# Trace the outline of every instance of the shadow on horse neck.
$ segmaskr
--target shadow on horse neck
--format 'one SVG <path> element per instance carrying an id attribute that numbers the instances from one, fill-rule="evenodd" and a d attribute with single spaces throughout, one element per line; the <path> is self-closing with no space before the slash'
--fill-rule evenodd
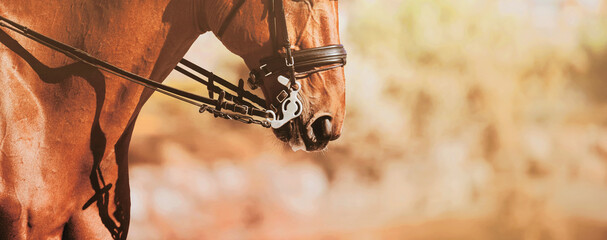
<path id="1" fill-rule="evenodd" d="M 90 176 L 91 186 L 95 192 L 94 196 L 82 206 L 83 211 L 96 201 L 100 218 L 103 223 L 110 232 L 114 239 L 122 239 L 126 234 L 128 225 L 124 224 L 119 227 L 111 218 L 108 211 L 109 199 L 109 192 L 112 187 L 111 183 L 107 184 L 103 177 L 103 173 L 100 166 L 107 145 L 105 134 L 101 128 L 99 122 L 100 115 L 105 99 L 105 78 L 100 70 L 81 62 L 77 62 L 56 68 L 52 68 L 45 65 L 37 59 L 14 39 L 0 29 L 0 42 L 10 50 L 20 56 L 38 76 L 41 81 L 48 84 L 59 85 L 73 77 L 78 77 L 85 80 L 94 90 L 96 98 L 95 114 L 90 133 L 90 147 L 92 154 L 93 161 Z M 128 211 L 121 207 L 122 203 L 116 200 L 116 210 L 113 215 L 120 222 L 128 221 Z M 123 184 L 119 178 L 115 185 L 119 186 Z M 121 161 L 116 164 L 123 164 Z"/>
<path id="2" fill-rule="evenodd" d="M 29 185 L 52 193 L 60 197 L 31 198 L 32 193 L 22 192 L 5 193 L 3 185 L 0 189 L 0 238 L 43 238 L 57 236 L 55 228 L 63 226 L 59 233 L 62 238 L 101 238 L 108 233 L 111 239 L 125 239 L 128 233 L 130 205 L 128 174 L 128 147 L 137 114 L 153 92 L 83 63 L 74 61 L 27 39 L 0 30 L 0 57 L 12 60 L 0 65 L 4 69 L 14 68 L 19 76 L 0 76 L 6 80 L 19 82 L 32 92 L 20 92 L 17 88 L 15 96 L 25 95 L 34 99 L 41 111 L 25 115 L 45 120 L 43 130 L 53 136 L 40 139 L 41 146 L 31 146 L 31 151 L 44 153 L 52 150 L 44 164 L 52 165 L 47 169 L 40 169 L 44 176 L 17 176 L 1 173 L 0 183 L 9 182 L 8 189 L 21 189 L 20 183 L 9 184 L 17 179 L 37 177 L 45 179 L 49 172 L 57 171 L 59 176 L 44 180 L 44 186 Z M 168 1 L 150 1 L 150 4 L 87 1 L 80 3 L 65 1 L 52 6 L 43 7 L 44 3 L 30 1 L 0 3 L 0 14 L 21 23 L 34 30 L 85 51 L 99 58 L 153 80 L 162 82 L 200 34 L 205 31 L 196 25 L 195 7 L 203 2 L 193 1 L 172 0 Z M 19 159 L 19 154 L 10 151 L 24 151 L 8 144 L 2 144 L 0 163 L 18 169 L 43 165 L 39 159 Z M 45 212 L 52 207 L 72 212 L 63 219 L 59 216 L 44 219 Z M 9 120 L 10 112 L 3 112 L 0 121 L 8 123 L 8 130 L 19 128 Z M 79 187 L 85 183 L 63 180 L 70 179 L 88 179 L 89 189 Z M 88 110 L 95 113 L 90 119 L 75 113 Z M 22 133 L 8 132 L 20 139 L 33 138 Z M 80 135 L 89 132 L 89 137 L 79 140 L 66 135 Z M 76 152 L 78 147 L 88 143 L 89 152 Z M 69 122 L 71 129 L 61 129 L 59 122 Z M 47 209 L 33 210 L 35 205 L 44 205 Z M 90 218 L 90 211 L 96 212 L 97 220 Z M 17 216 L 5 216 L 9 209 Z M 67 12 L 58 9 L 79 9 Z M 89 169 L 88 175 L 79 169 Z M 16 202 L 6 206 L 4 202 Z M 78 206 L 70 211 L 72 204 Z"/>

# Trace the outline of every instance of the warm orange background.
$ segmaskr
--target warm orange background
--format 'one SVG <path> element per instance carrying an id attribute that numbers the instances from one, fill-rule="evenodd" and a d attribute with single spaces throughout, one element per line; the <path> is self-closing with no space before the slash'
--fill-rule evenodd
<path id="1" fill-rule="evenodd" d="M 197 109 L 156 94 L 143 109 L 132 141 L 131 160 L 132 217 L 130 239 L 466 239 L 607 239 L 607 2 L 595 0 L 347 0 L 340 3 L 343 42 L 348 49 L 347 82 L 348 114 L 342 138 L 320 153 L 294 153 L 277 141 L 269 130 L 197 114 Z M 247 69 L 239 58 L 230 54 L 211 34 L 201 37 L 188 54 L 188 58 L 233 81 L 246 75 Z M 206 90 L 174 73 L 166 83 L 202 93 Z"/>

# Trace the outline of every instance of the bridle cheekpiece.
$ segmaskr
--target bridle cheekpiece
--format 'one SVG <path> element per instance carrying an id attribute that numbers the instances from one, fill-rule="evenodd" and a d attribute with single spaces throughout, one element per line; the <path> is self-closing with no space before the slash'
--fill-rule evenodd
<path id="1" fill-rule="evenodd" d="M 303 107 L 298 95 L 302 85 L 297 80 L 309 77 L 312 74 L 325 71 L 344 66 L 346 63 L 347 54 L 342 44 L 293 51 L 289 39 L 283 0 L 271 0 L 270 11 L 270 27 L 271 35 L 276 36 L 273 43 L 274 49 L 274 55 L 261 59 L 259 67 L 251 70 L 247 81 L 249 86 L 253 90 L 264 84 L 264 80 L 268 77 L 273 75 L 277 76 L 277 81 L 286 88 L 275 97 L 281 106 L 278 108 L 270 103 L 271 110 L 267 110 L 269 116 L 268 120 L 273 128 L 277 129 L 301 114 Z M 246 0 L 239 0 L 235 5 L 222 24 L 218 33 L 219 38 L 223 34 L 225 30 L 238 10 Z"/>

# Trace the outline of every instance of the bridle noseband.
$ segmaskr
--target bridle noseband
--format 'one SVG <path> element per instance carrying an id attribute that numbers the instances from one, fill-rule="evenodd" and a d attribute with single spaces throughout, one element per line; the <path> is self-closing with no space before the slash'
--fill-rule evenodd
<path id="1" fill-rule="evenodd" d="M 294 63 L 295 75 L 296 79 L 306 78 L 310 76 L 311 74 L 321 72 L 344 66 L 346 63 L 347 54 L 342 44 L 338 45 L 333 45 L 294 51 L 292 55 Z M 282 73 L 291 71 L 290 67 L 285 64 L 287 57 L 285 54 L 280 54 L 274 56 L 265 58 L 260 61 L 261 65 L 260 67 L 252 70 L 251 73 L 250 86 L 254 89 L 263 84 L 262 79 L 275 73 Z"/>
<path id="2" fill-rule="evenodd" d="M 252 90 L 263 84 L 268 76 L 277 76 L 276 80 L 285 88 L 275 98 L 282 105 L 277 108 L 270 103 L 271 110 L 266 110 L 263 105 L 269 102 L 244 89 L 244 80 L 240 80 L 237 86 L 202 68 L 185 59 L 180 60 L 181 66 L 176 66 L 175 70 L 207 86 L 209 97 L 204 97 L 168 86 L 134 74 L 90 55 L 84 51 L 62 43 L 19 24 L 0 15 L 0 26 L 15 32 L 75 59 L 94 67 L 174 98 L 199 107 L 201 113 L 206 112 L 212 113 L 216 117 L 234 120 L 250 124 L 258 124 L 265 127 L 279 128 L 302 113 L 303 106 L 299 98 L 301 86 L 297 79 L 306 78 L 312 74 L 344 66 L 346 62 L 347 53 L 342 45 L 333 45 L 293 51 L 289 39 L 283 0 L 269 0 L 271 4 L 270 9 L 270 29 L 273 37 L 274 55 L 264 58 L 260 62 L 260 67 L 251 70 L 247 81 Z M 220 38 L 246 0 L 240 0 L 235 5 L 222 24 L 216 35 Z M 229 93 L 214 84 L 219 84 L 234 93 Z M 206 80 L 195 74 L 192 71 L 208 78 Z M 267 118 L 259 121 L 253 117 Z M 218 94 L 218 98 L 214 100 L 214 94 Z M 227 110 L 233 113 L 223 111 Z"/>

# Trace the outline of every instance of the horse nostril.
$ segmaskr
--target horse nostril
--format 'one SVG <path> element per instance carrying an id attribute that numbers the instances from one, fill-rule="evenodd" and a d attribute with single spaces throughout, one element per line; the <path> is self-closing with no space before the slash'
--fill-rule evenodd
<path id="1" fill-rule="evenodd" d="M 329 138 L 330 138 L 332 130 L 332 124 L 329 118 L 323 120 L 324 132 L 324 137 Z"/>
<path id="2" fill-rule="evenodd" d="M 332 128 L 331 117 L 327 116 L 323 116 L 314 121 L 311 126 L 314 133 L 314 135 L 318 137 L 318 140 L 330 140 L 332 131 Z"/>

